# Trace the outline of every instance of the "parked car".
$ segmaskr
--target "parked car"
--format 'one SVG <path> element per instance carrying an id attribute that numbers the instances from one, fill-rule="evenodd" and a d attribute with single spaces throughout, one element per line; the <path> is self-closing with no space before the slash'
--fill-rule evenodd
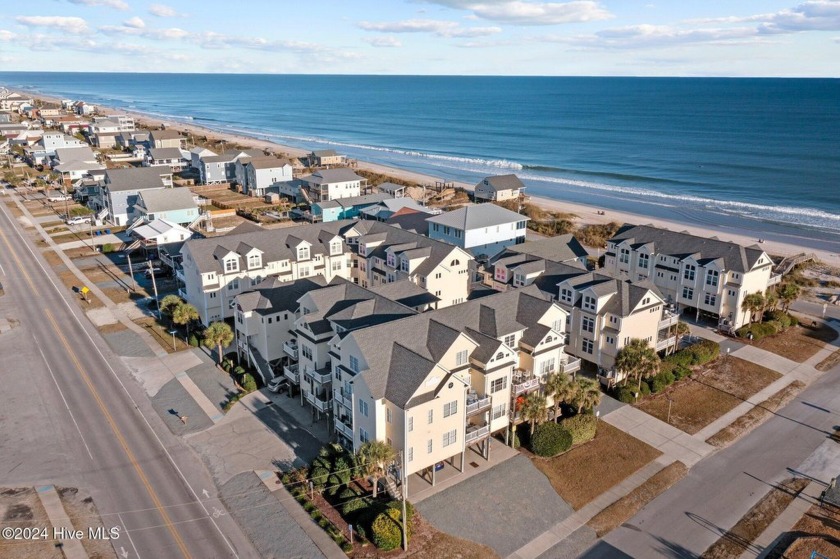
<path id="1" fill-rule="evenodd" d="M 72 197 L 68 195 L 57 193 L 59 194 L 51 194 L 46 198 L 50 202 L 57 202 L 68 201 L 72 199 Z"/>
<path id="2" fill-rule="evenodd" d="M 169 275 L 168 271 L 163 270 L 162 268 L 155 267 L 150 269 L 146 269 L 144 272 L 145 278 L 150 278 L 153 276 L 157 278 L 165 277 Z"/>
<path id="3" fill-rule="evenodd" d="M 289 387 L 288 379 L 282 376 L 278 376 L 270 380 L 267 385 L 268 390 L 274 393 L 281 393 L 286 391 Z"/>
<path id="4" fill-rule="evenodd" d="M 76 216 L 78 217 L 73 217 L 65 221 L 67 225 L 75 225 L 88 224 L 92 222 L 91 217 L 87 216 Z"/>

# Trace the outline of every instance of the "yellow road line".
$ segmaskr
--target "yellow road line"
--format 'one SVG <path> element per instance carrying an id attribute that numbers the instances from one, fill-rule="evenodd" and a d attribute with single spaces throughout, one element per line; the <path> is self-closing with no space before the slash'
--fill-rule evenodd
<path id="1" fill-rule="evenodd" d="M 104 402 L 67 341 L 49 309 L 44 309 L 45 313 L 76 368 L 106 419 L 124 452 L 140 478 L 155 506 L 161 515 L 165 524 L 174 538 L 183 556 L 187 559 L 191 557 L 186 545 L 178 532 L 175 528 L 172 521 L 124 437 L 109 412 Z M 9 242 L 1 228 L 0 236 L 25 279 L 34 295 L 38 297 L 38 293 L 29 275 L 23 266 L 19 257 Z"/>

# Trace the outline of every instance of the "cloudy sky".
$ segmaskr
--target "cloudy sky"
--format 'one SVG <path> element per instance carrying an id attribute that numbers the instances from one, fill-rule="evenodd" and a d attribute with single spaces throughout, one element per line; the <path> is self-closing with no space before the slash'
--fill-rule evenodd
<path id="1" fill-rule="evenodd" d="M 840 64 L 840 0 L 811 0 L 798 3 L 781 0 L 577 0 L 565 2 L 544 2 L 536 0 L 336 0 L 221 0 L 149 2 L 144 0 L 4 0 L 0 23 L 0 70 L 65 71 L 437 74 L 532 75 L 839 76 Z"/>

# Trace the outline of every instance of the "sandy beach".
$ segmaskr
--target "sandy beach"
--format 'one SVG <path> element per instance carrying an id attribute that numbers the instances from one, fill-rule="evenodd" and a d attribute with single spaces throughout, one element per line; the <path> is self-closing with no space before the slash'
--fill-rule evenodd
<path id="1" fill-rule="evenodd" d="M 735 228 L 718 228 L 694 225 L 620 211 L 605 210 L 603 215 L 598 213 L 603 208 L 541 197 L 531 196 L 530 202 L 548 210 L 576 214 L 579 224 L 592 224 L 613 222 L 637 224 L 648 224 L 676 231 L 686 231 L 697 236 L 714 237 L 748 246 L 757 245 L 771 255 L 786 256 L 804 253 L 814 253 L 820 260 L 833 267 L 840 267 L 840 254 L 823 250 L 804 248 L 795 244 L 767 240 L 759 245 L 754 231 Z M 141 112 L 98 106 L 98 113 L 127 114 L 133 116 L 139 127 L 156 128 L 165 125 L 168 129 L 178 130 L 189 136 L 204 136 L 211 140 L 223 140 L 227 143 L 243 145 L 293 157 L 306 156 L 310 151 L 258 138 L 219 131 L 196 124 L 164 121 Z M 447 178 L 418 173 L 384 165 L 358 160 L 357 168 L 387 175 L 422 184 L 431 184 Z M 33 92 L 24 92 L 42 101 L 60 105 L 60 99 Z M 454 185 L 471 191 L 475 185 L 455 181 Z"/>

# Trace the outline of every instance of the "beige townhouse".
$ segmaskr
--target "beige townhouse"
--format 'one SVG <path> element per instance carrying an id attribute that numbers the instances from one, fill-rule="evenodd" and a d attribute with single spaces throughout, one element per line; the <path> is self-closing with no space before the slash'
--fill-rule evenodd
<path id="1" fill-rule="evenodd" d="M 364 287 L 374 288 L 378 286 L 404 281 L 409 281 L 421 287 L 438 299 L 436 307 L 441 308 L 465 302 L 469 296 L 470 286 L 470 266 L 474 258 L 464 249 L 377 221 L 359 221 L 344 231 L 344 237 L 353 254 L 352 279 Z"/>
<path id="2" fill-rule="evenodd" d="M 722 329 L 737 329 L 748 321 L 748 315 L 740 308 L 745 296 L 752 293 L 763 292 L 771 285 L 778 283 L 780 277 L 772 274 L 773 261 L 758 245 L 745 247 L 736 243 L 692 235 L 686 232 L 676 232 L 648 225 L 638 226 L 626 224 L 608 241 L 604 267 L 611 275 L 635 281 L 648 279 L 658 288 L 666 302 L 675 306 L 678 311 L 692 313 L 698 319 L 702 316 L 713 317 Z"/>
<path id="3" fill-rule="evenodd" d="M 182 259 L 181 268 L 175 273 L 184 286 L 178 293 L 198 309 L 200 320 L 205 324 L 234 316 L 233 305 L 236 296 L 251 289 L 267 277 L 276 277 L 284 282 L 320 275 L 329 281 L 336 277 L 350 278 L 351 253 L 340 232 L 353 222 L 338 221 L 334 222 L 268 230 L 264 230 L 250 226 L 239 228 L 224 236 L 186 241 L 181 251 Z"/>
<path id="4" fill-rule="evenodd" d="M 566 234 L 533 241 L 509 247 L 489 260 L 479 271 L 484 284 L 502 292 L 511 287 L 520 287 L 531 284 L 539 277 L 545 274 L 551 262 L 568 264 L 585 271 L 588 252 L 572 234 Z"/>

